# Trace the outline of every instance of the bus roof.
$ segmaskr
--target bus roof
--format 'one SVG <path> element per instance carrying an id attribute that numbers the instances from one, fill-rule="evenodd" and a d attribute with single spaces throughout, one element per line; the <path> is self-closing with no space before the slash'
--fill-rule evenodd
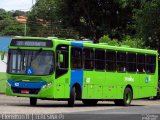
<path id="1" fill-rule="evenodd" d="M 158 51 L 154 50 L 142 49 L 137 48 L 133 48 L 123 45 L 125 46 L 113 46 L 109 45 L 106 43 L 101 43 L 95 44 L 90 41 L 77 41 L 74 39 L 68 39 L 53 37 L 29 37 L 17 36 L 12 39 L 22 39 L 27 40 L 25 39 L 36 40 L 50 40 L 65 44 L 68 44 L 77 43 L 77 45 L 80 44 L 86 47 L 89 47 L 103 49 L 113 50 L 122 51 L 133 52 L 144 53 L 153 54 L 157 54 L 158 56 Z"/>

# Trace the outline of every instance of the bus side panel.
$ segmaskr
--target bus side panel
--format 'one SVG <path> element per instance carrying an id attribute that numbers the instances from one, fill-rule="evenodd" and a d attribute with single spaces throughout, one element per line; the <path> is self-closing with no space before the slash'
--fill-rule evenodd
<path id="1" fill-rule="evenodd" d="M 140 84 L 139 82 L 140 86 L 140 89 L 139 90 L 140 94 L 140 98 L 148 97 L 152 96 L 156 96 L 156 91 L 157 91 L 155 87 L 154 86 L 155 81 L 157 81 L 155 76 L 150 74 L 146 74 L 140 75 L 139 73 L 139 78 Z"/>
<path id="2" fill-rule="evenodd" d="M 54 98 L 69 98 L 70 88 L 69 81 L 70 83 L 69 79 L 70 81 L 70 76 L 69 72 L 65 74 L 64 75 L 59 77 L 60 78 L 55 79 L 54 86 L 55 86 L 54 89 Z"/>
<path id="3" fill-rule="evenodd" d="M 95 81 L 94 75 L 95 71 L 84 71 L 84 75 L 83 84 L 84 84 L 82 96 L 83 99 L 94 99 L 96 95 L 95 94 L 95 86 L 94 79 Z"/>
<path id="4" fill-rule="evenodd" d="M 85 71 L 84 74 L 84 82 L 83 82 L 85 87 L 83 87 L 83 92 L 82 96 L 84 96 L 81 98 L 86 99 L 102 99 L 103 97 L 102 92 L 103 88 L 103 84 L 105 80 L 105 72 L 88 71 L 87 71 Z"/>
<path id="5" fill-rule="evenodd" d="M 111 99 L 115 97 L 117 93 L 116 84 L 117 80 L 118 80 L 116 76 L 117 76 L 116 73 L 117 72 L 106 72 L 106 80 L 104 81 L 103 90 L 103 94 L 104 98 L 109 99 Z"/>

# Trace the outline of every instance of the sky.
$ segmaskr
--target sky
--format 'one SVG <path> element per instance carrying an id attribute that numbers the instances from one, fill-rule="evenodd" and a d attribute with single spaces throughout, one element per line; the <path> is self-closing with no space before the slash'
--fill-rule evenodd
<path id="1" fill-rule="evenodd" d="M 2 8 L 8 11 L 13 10 L 17 10 L 26 11 L 30 10 L 30 9 L 32 6 L 32 1 L 33 1 L 34 4 L 35 2 L 35 0 L 5 0 L 0 0 L 0 8 Z"/>

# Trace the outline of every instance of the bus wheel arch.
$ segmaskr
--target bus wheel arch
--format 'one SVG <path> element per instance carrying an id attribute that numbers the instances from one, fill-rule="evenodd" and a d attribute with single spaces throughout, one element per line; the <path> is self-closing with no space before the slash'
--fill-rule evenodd
<path id="1" fill-rule="evenodd" d="M 75 83 L 71 88 L 70 94 L 70 98 L 68 100 L 68 106 L 70 107 L 74 107 L 75 105 L 75 100 L 79 98 L 77 97 L 81 97 L 81 88 L 79 84 L 77 83 Z"/>
<path id="2" fill-rule="evenodd" d="M 72 87 L 72 88 L 75 87 L 76 97 L 77 100 L 80 100 L 82 95 L 82 92 L 81 87 L 79 83 L 75 83 Z"/>
<path id="3" fill-rule="evenodd" d="M 116 99 L 114 100 L 115 104 L 115 105 L 122 106 L 129 106 L 130 105 L 133 98 L 133 90 L 131 85 L 127 85 L 124 90 L 123 94 L 123 98 L 121 99 Z"/>

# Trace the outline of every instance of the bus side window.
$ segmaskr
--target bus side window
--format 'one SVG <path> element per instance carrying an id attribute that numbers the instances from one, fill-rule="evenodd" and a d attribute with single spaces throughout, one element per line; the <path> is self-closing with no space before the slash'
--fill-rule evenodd
<path id="1" fill-rule="evenodd" d="M 105 50 L 97 49 L 95 51 L 95 69 L 98 70 L 102 71 L 105 70 Z"/>
<path id="2" fill-rule="evenodd" d="M 145 54 L 137 54 L 137 72 L 141 73 L 145 73 L 146 72 L 145 67 Z"/>
<path id="3" fill-rule="evenodd" d="M 146 55 L 146 72 L 150 74 L 151 72 L 151 74 L 154 73 L 155 73 L 156 63 L 156 56 L 154 55 Z"/>
<path id="4" fill-rule="evenodd" d="M 106 51 L 106 71 L 116 71 L 116 52 L 114 51 Z"/>
<path id="5" fill-rule="evenodd" d="M 117 71 L 122 72 L 126 72 L 126 53 L 124 52 L 117 52 Z"/>
<path id="6" fill-rule="evenodd" d="M 84 69 L 89 70 L 93 70 L 94 68 L 94 52 L 92 48 L 85 48 L 83 49 L 84 63 Z"/>
<path id="7" fill-rule="evenodd" d="M 68 69 L 68 65 L 69 65 L 68 63 L 69 59 L 68 61 L 69 56 L 68 58 L 69 54 L 68 52 L 69 50 L 69 46 L 67 45 L 58 45 L 56 49 L 56 78 L 57 78 L 61 76 L 66 73 L 67 73 Z M 60 61 L 60 55 L 64 56 L 63 57 L 63 61 Z"/>
<path id="8" fill-rule="evenodd" d="M 71 50 L 71 68 L 74 69 L 82 69 L 83 68 L 82 65 L 82 48 L 78 47 L 72 47 Z"/>
<path id="9" fill-rule="evenodd" d="M 128 53 L 127 56 L 127 71 L 130 72 L 137 72 L 136 63 L 136 53 Z"/>

